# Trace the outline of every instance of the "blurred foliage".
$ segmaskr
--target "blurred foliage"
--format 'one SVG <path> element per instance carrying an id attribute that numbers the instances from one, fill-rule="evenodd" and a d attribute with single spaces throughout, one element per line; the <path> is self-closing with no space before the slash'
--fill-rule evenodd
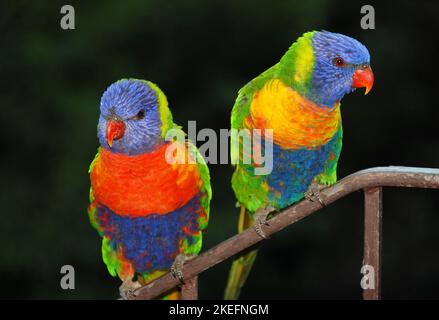
<path id="1" fill-rule="evenodd" d="M 76 10 L 76 31 L 63 31 L 59 26 L 61 1 L 1 1 L 0 6 L 0 29 L 1 165 L 0 194 L 2 207 L 0 269 L 1 297 L 6 298 L 116 298 L 119 281 L 108 274 L 100 256 L 100 239 L 89 224 L 87 216 L 89 181 L 87 169 L 97 149 L 96 128 L 100 95 L 111 82 L 123 77 L 145 78 L 156 82 L 167 94 L 176 122 L 186 127 L 188 120 L 197 120 L 198 128 L 228 128 L 230 110 L 239 88 L 277 61 L 293 41 L 306 30 L 324 29 L 354 36 L 370 49 L 376 80 L 374 90 L 366 97 L 356 92 L 343 100 L 344 147 L 339 165 L 340 178 L 363 168 L 381 165 L 397 165 L 439 167 L 438 110 L 437 104 L 438 70 L 437 58 L 438 4 L 432 1 L 371 2 L 376 8 L 376 30 L 361 30 L 360 25 L 360 3 L 322 0 L 294 1 L 231 0 L 217 1 L 125 1 L 70 1 Z M 359 283 L 362 258 L 362 195 L 358 193 L 340 201 L 278 234 L 262 245 L 254 270 L 242 294 L 242 298 L 362 298 Z M 434 191 L 384 190 L 384 241 L 383 298 L 438 298 L 439 236 L 438 194 Z M 237 215 L 234 197 L 230 187 L 231 167 L 224 165 L 210 165 L 214 194 L 210 227 L 205 236 L 204 249 L 208 248 L 234 234 Z M 224 263 L 202 274 L 199 295 L 203 298 L 221 298 L 230 263 Z M 76 291 L 62 291 L 59 285 L 60 267 L 70 263 L 76 268 Z"/>

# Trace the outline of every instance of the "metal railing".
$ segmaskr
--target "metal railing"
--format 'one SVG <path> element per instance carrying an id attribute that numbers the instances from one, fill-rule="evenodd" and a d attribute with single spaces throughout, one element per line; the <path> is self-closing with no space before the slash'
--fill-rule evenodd
<path id="1" fill-rule="evenodd" d="M 363 265 L 370 265 L 374 271 L 374 284 L 368 289 L 363 289 L 363 298 L 367 300 L 380 299 L 381 276 L 382 218 L 382 187 L 399 187 L 439 189 L 439 169 L 389 166 L 391 167 L 378 167 L 359 171 L 342 179 L 335 184 L 321 191 L 321 197 L 327 205 L 351 193 L 363 189 L 365 198 L 364 247 Z M 186 280 L 185 284 L 181 287 L 182 299 L 193 300 L 198 298 L 197 285 L 197 278 L 198 274 L 235 255 L 263 240 L 253 229 L 249 228 L 217 245 L 184 264 L 182 271 Z M 269 225 L 264 226 L 264 233 L 269 236 L 321 209 L 320 203 L 307 200 L 304 200 L 279 212 L 269 220 Z M 135 291 L 133 299 L 152 299 L 180 285 L 179 280 L 168 273 Z"/>

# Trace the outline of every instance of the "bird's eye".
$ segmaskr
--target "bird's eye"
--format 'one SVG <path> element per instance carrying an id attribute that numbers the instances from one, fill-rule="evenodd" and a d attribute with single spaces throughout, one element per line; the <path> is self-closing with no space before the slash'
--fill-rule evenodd
<path id="1" fill-rule="evenodd" d="M 143 109 L 139 111 L 135 117 L 136 120 L 140 120 L 144 118 L 145 114 L 145 112 Z"/>
<path id="2" fill-rule="evenodd" d="M 340 57 L 338 57 L 334 59 L 334 64 L 338 67 L 340 67 L 344 65 L 345 63 L 345 61 Z"/>

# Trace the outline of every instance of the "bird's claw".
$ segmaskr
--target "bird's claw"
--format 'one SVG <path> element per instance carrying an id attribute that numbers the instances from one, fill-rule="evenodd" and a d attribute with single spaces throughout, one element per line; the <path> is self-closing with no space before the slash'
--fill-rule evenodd
<path id="1" fill-rule="evenodd" d="M 312 183 L 308 188 L 306 192 L 304 193 L 304 197 L 308 200 L 313 202 L 318 201 L 322 207 L 326 206 L 326 204 L 322 198 L 321 195 L 320 191 L 326 188 L 327 186 L 320 184 L 316 183 Z"/>
<path id="2" fill-rule="evenodd" d="M 275 208 L 268 206 L 267 207 L 257 210 L 254 215 L 254 227 L 255 231 L 261 238 L 265 239 L 269 239 L 269 236 L 266 235 L 263 229 L 263 226 L 269 226 L 268 217 L 270 213 L 276 210 Z"/>
<path id="3" fill-rule="evenodd" d="M 139 288 L 142 286 L 138 281 L 134 281 L 130 278 L 128 278 L 124 280 L 122 284 L 119 288 L 119 292 L 122 300 L 128 300 L 134 296 L 134 292 Z"/>
<path id="4" fill-rule="evenodd" d="M 195 257 L 196 255 L 179 254 L 175 259 L 171 267 L 170 271 L 173 277 L 178 279 L 182 285 L 185 283 L 184 276 L 182 271 L 184 264 L 185 263 Z"/>

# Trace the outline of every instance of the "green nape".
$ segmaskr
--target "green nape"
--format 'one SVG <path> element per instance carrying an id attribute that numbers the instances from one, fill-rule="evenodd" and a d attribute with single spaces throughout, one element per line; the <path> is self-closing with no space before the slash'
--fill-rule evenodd
<path id="1" fill-rule="evenodd" d="M 315 59 L 313 50 L 312 39 L 316 31 L 311 31 L 304 34 L 293 43 L 281 59 L 277 71 L 276 77 L 303 95 L 307 93 L 310 88 Z"/>
<path id="2" fill-rule="evenodd" d="M 155 92 L 157 95 L 157 101 L 158 99 L 160 118 L 162 123 L 161 132 L 161 137 L 164 139 L 169 129 L 173 128 L 174 126 L 172 114 L 168 106 L 168 102 L 166 96 L 160 88 L 154 83 L 150 81 L 145 81 Z"/>

